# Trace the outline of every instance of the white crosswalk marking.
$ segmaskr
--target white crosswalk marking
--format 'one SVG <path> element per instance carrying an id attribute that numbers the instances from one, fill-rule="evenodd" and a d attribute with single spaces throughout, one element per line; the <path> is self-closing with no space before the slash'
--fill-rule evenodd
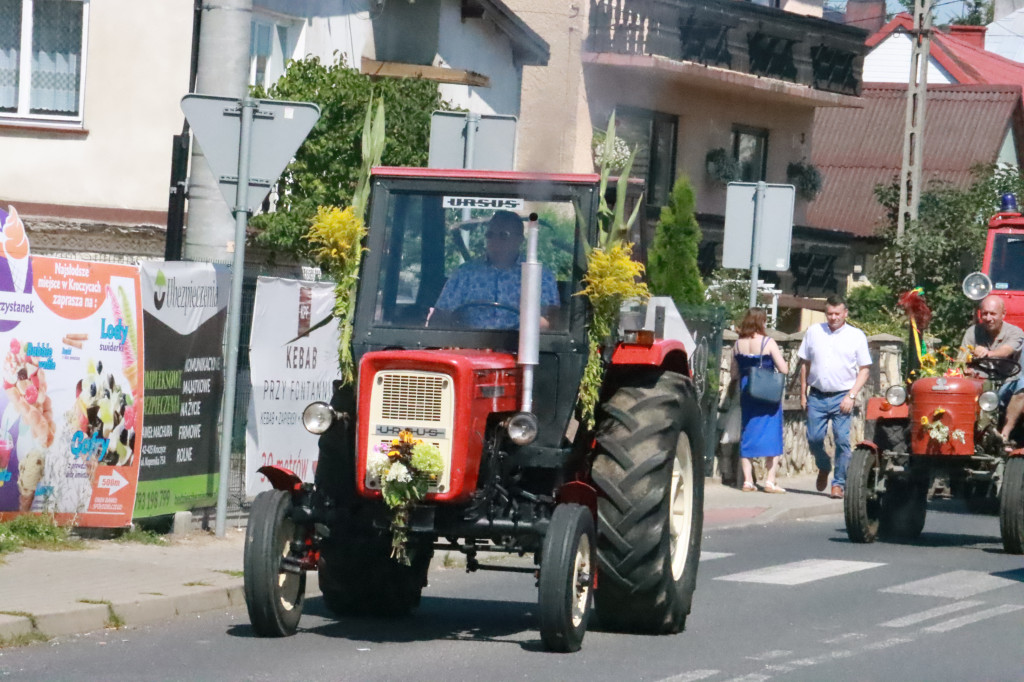
<path id="1" fill-rule="evenodd" d="M 704 551 L 702 550 L 700 557 L 700 562 L 707 561 L 728 557 L 734 555 L 731 553 L 718 552 Z"/>
<path id="2" fill-rule="evenodd" d="M 739 677 L 728 680 L 725 682 L 765 682 L 771 679 L 771 675 L 755 674 L 750 674 Z"/>
<path id="3" fill-rule="evenodd" d="M 1024 605 L 1003 605 L 955 618 L 929 627 L 923 628 L 923 632 L 936 633 L 946 632 L 969 624 L 1004 614 L 1024 609 Z"/>
<path id="4" fill-rule="evenodd" d="M 776 659 L 791 655 L 794 652 L 787 650 L 772 650 L 746 657 L 751 660 L 761 660 L 763 661 Z"/>
<path id="5" fill-rule="evenodd" d="M 925 596 L 941 597 L 953 599 L 962 599 L 1003 587 L 1020 584 L 1017 581 L 992 575 L 979 571 L 957 570 L 932 577 L 882 589 L 881 592 Z"/>
<path id="6" fill-rule="evenodd" d="M 818 560 L 813 559 L 757 569 L 715 578 L 719 580 L 782 585 L 798 585 L 814 581 L 843 575 L 885 565 L 884 563 L 836 560 Z"/>
<path id="7" fill-rule="evenodd" d="M 660 680 L 659 682 L 698 682 L 713 676 L 719 673 L 719 670 L 696 670 Z"/>
<path id="8" fill-rule="evenodd" d="M 898 628 L 906 627 L 951 613 L 975 607 L 981 605 L 983 602 L 965 600 L 956 602 L 885 622 L 880 624 L 881 627 Z"/>

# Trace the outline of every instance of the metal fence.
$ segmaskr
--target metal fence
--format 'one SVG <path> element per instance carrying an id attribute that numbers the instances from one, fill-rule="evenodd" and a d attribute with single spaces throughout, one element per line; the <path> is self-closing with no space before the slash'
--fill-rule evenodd
<path id="1" fill-rule="evenodd" d="M 723 344 L 723 333 L 727 319 L 726 307 L 718 306 L 676 305 L 696 344 L 696 348 L 690 359 L 690 364 L 704 420 L 705 450 L 703 454 L 705 461 L 705 473 L 712 474 L 717 441 L 717 410 L 719 389 L 721 356 Z"/>

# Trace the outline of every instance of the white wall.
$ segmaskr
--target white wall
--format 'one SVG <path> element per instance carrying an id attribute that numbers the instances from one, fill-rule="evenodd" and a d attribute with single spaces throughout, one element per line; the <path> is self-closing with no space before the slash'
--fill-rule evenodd
<path id="1" fill-rule="evenodd" d="M 0 176 L 0 193 L 11 201 L 78 206 L 167 211 L 172 136 L 180 133 L 184 119 L 178 103 L 187 91 L 192 31 L 192 2 L 188 0 L 105 0 L 90 2 L 83 114 L 84 134 L 37 128 L 0 127 L 0 142 L 7 171 Z"/>
<path id="2" fill-rule="evenodd" d="M 876 46 L 864 59 L 862 82 L 901 83 L 909 82 L 912 43 L 909 36 L 904 33 L 893 33 Z M 956 80 L 934 58 L 929 57 L 927 76 L 927 82 L 933 84 L 955 84 Z"/>

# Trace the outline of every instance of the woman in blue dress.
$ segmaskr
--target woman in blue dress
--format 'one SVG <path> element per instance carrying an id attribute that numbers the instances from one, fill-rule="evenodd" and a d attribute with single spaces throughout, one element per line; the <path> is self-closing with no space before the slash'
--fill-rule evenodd
<path id="1" fill-rule="evenodd" d="M 763 490 L 768 493 L 786 493 L 775 481 L 779 458 L 783 453 L 783 417 L 781 401 L 775 404 L 767 403 L 751 397 L 745 391 L 751 367 L 773 368 L 784 374 L 788 374 L 788 366 L 777 343 L 766 335 L 766 315 L 764 309 L 750 307 L 739 326 L 738 331 L 739 337 L 734 347 L 729 394 L 734 396 L 738 381 L 740 391 L 742 426 L 740 445 L 741 466 L 744 480 L 742 490 L 747 492 L 756 490 L 753 479 L 751 458 L 766 457 L 766 474 Z"/>

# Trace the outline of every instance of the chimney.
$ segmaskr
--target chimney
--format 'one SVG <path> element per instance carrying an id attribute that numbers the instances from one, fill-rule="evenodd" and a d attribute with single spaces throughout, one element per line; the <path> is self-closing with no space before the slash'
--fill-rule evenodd
<path id="1" fill-rule="evenodd" d="M 962 25 L 949 25 L 949 34 L 981 50 L 985 50 L 985 38 L 987 26 Z"/>
<path id="2" fill-rule="evenodd" d="M 844 24 L 853 26 L 867 30 L 870 34 L 874 34 L 885 24 L 886 8 L 886 0 L 847 0 Z"/>

